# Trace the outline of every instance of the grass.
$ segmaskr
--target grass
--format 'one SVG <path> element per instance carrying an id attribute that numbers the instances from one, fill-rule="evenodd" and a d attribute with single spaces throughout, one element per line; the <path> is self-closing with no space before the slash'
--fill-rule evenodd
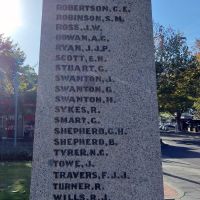
<path id="1" fill-rule="evenodd" d="M 29 162 L 0 162 L 0 200 L 28 200 L 29 198 L 30 179 L 31 173 L 31 163 Z"/>

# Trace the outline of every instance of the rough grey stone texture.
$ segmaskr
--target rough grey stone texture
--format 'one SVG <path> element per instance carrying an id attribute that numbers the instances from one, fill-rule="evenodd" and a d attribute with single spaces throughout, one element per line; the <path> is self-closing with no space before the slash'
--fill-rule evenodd
<path id="1" fill-rule="evenodd" d="M 155 68 L 154 64 L 151 7 L 151 0 L 128 0 L 124 1 L 118 0 L 44 0 L 43 11 L 40 60 L 38 96 L 37 101 L 36 124 L 34 147 L 34 154 L 30 200 L 158 200 L 163 200 L 163 188 L 161 166 L 156 93 Z M 76 40 L 56 40 L 57 34 L 70 35 L 85 35 L 88 37 L 80 41 Z M 59 91 L 57 86 L 76 87 L 101 88 L 95 92 L 75 90 Z M 56 189 L 55 183 L 75 184 L 80 182 L 79 189 Z M 90 97 L 89 101 L 57 101 L 62 97 L 73 97 Z M 60 151 L 56 154 L 54 150 L 82 151 L 82 156 L 70 154 L 62 156 Z M 54 161 L 78 161 L 72 166 L 57 167 Z M 81 71 L 63 70 L 60 65 L 69 65 L 80 66 Z M 56 123 L 57 117 L 65 117 L 69 120 L 77 120 L 64 123 Z M 59 139 L 69 139 L 66 145 L 57 144 Z M 56 30 L 56 23 L 58 28 L 65 23 L 68 30 Z M 58 10 L 56 5 L 64 5 L 69 10 Z M 68 130 L 67 134 L 56 134 L 62 128 Z M 56 20 L 57 15 L 65 15 L 66 20 Z M 67 60 L 58 60 L 61 55 L 68 55 Z M 82 65 L 93 66 L 88 70 L 83 70 Z M 100 46 L 106 51 L 97 51 L 96 46 Z M 89 131 L 83 135 L 78 128 Z M 106 97 L 113 97 L 112 102 L 107 102 Z M 101 98 L 93 103 L 92 97 Z M 63 113 L 60 106 L 67 106 Z M 123 20 L 119 22 L 116 16 L 120 16 Z M 66 108 L 74 105 L 73 111 Z M 59 172 L 66 173 L 63 179 Z M 65 81 L 61 80 L 61 75 L 65 75 Z M 93 36 L 98 37 L 97 41 L 92 40 Z M 65 50 L 59 45 L 67 45 Z M 103 56 L 103 60 L 98 60 L 98 56 Z M 65 5 L 73 5 L 70 9 Z M 76 15 L 84 15 L 83 19 Z M 70 56 L 78 56 L 72 60 Z M 71 141 L 78 142 L 72 145 Z M 78 139 L 82 140 L 85 144 L 81 143 Z M 93 30 L 95 25 L 98 30 Z M 83 82 L 83 76 L 87 77 Z M 88 51 L 88 44 L 91 47 Z"/>

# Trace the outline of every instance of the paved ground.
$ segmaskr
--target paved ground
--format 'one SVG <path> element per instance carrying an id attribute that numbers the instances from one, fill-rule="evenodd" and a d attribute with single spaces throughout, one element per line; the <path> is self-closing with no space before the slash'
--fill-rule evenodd
<path id="1" fill-rule="evenodd" d="M 164 192 L 165 200 L 173 200 L 171 199 L 175 200 L 174 199 L 179 197 L 179 194 L 177 190 L 173 187 L 168 184 L 169 183 L 164 183 Z"/>
<path id="2" fill-rule="evenodd" d="M 175 199 L 188 200 L 200 200 L 200 134 L 168 133 L 163 133 L 161 134 L 164 145 L 162 145 L 163 163 L 163 170 L 164 176 L 166 197 L 174 199 L 170 197 L 176 197 Z M 171 196 L 170 195 L 171 192 Z"/>

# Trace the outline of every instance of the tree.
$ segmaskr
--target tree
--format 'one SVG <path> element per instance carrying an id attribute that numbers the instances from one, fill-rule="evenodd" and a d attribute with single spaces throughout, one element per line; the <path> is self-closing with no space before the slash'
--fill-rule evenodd
<path id="1" fill-rule="evenodd" d="M 197 98 L 195 102 L 194 101 L 194 106 L 193 106 L 195 110 L 194 115 L 196 119 L 200 119 L 200 98 Z"/>
<path id="2" fill-rule="evenodd" d="M 195 50 L 195 55 L 199 63 L 200 63 L 200 39 L 196 39 L 195 43 L 194 52 Z"/>
<path id="3" fill-rule="evenodd" d="M 20 105 L 21 105 L 20 109 L 23 114 L 27 113 L 28 111 L 30 115 L 30 109 L 27 109 L 27 105 L 31 106 L 32 108 L 31 114 L 34 114 L 35 110 L 36 102 L 37 84 L 38 75 L 35 72 L 34 67 L 27 65 L 28 66 L 20 67 L 19 71 L 20 73 L 19 79 L 20 81 L 19 89 L 20 93 L 19 94 Z"/>
<path id="4" fill-rule="evenodd" d="M 23 66 L 24 60 L 25 60 L 25 56 L 24 52 L 20 49 L 18 44 L 14 44 L 12 40 L 9 38 L 5 38 L 1 33 L 0 36 L 0 100 L 5 103 L 6 101 L 11 102 L 6 106 L 9 107 L 11 111 L 12 110 L 14 105 L 13 101 L 14 89 L 14 84 L 13 80 L 16 73 L 18 74 L 19 84 L 19 112 L 23 113 L 27 112 L 24 110 L 28 107 L 24 105 L 27 104 L 35 105 L 36 101 L 37 74 L 35 72 L 34 67 L 28 66 L 30 65 Z M 0 104 L 0 110 L 5 110 L 3 105 Z"/>
<path id="5" fill-rule="evenodd" d="M 12 40 L 10 38 L 6 37 L 5 38 L 3 34 L 0 34 L 0 72 L 1 82 L 0 80 L 1 87 L 1 91 L 0 92 L 3 94 L 12 94 L 13 92 L 13 77 L 16 72 L 18 72 L 20 67 L 23 66 L 24 61 L 25 59 L 25 55 L 23 51 L 20 48 L 18 44 L 14 44 Z"/>
<path id="6" fill-rule="evenodd" d="M 21 94 L 23 92 L 30 91 L 28 92 L 32 91 L 36 91 L 38 75 L 36 73 L 34 67 L 32 67 L 28 65 L 24 66 L 19 68 L 20 77 L 19 75 L 19 78 L 20 85 L 19 86 Z"/>
<path id="7" fill-rule="evenodd" d="M 196 58 L 198 62 L 198 71 L 196 71 L 195 75 L 197 80 L 200 82 L 200 43 L 200 39 L 198 39 L 195 41 L 195 45 L 194 50 Z M 195 99 L 195 101 L 193 107 L 195 111 L 194 113 L 195 117 L 195 118 L 200 119 L 200 84 L 199 82 L 199 86 L 196 88 L 197 90 L 198 95 L 197 96 Z"/>
<path id="8" fill-rule="evenodd" d="M 198 71 L 198 67 L 196 57 L 190 52 L 189 48 L 186 43 L 186 39 L 182 33 L 176 31 L 171 28 L 165 28 L 159 25 L 155 25 L 154 37 L 155 43 L 155 57 L 156 67 L 157 81 L 158 95 L 159 107 L 160 111 L 165 112 L 169 112 L 176 115 L 177 122 L 179 130 L 181 129 L 181 124 L 180 120 L 181 118 L 181 114 L 186 111 L 194 105 L 194 99 L 197 95 L 196 87 L 199 83 L 196 78 L 192 79 L 196 76 L 196 71 Z"/>

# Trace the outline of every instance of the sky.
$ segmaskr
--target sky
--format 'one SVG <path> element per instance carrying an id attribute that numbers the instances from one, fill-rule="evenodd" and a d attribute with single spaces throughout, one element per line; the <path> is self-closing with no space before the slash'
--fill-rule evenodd
<path id="1" fill-rule="evenodd" d="M 25 64 L 28 64 L 32 66 L 38 66 L 39 60 L 40 33 L 41 27 L 42 5 L 42 0 L 0 0 L 0 33 L 4 33 L 6 37 L 7 36 L 11 37 L 14 43 L 18 43 L 20 47 L 25 53 L 27 57 Z M 195 39 L 200 38 L 200 0 L 152 0 L 153 21 L 158 23 L 164 26 L 170 26 L 174 29 L 179 31 L 183 33 L 187 38 L 188 45 L 191 46 L 194 44 Z"/>

